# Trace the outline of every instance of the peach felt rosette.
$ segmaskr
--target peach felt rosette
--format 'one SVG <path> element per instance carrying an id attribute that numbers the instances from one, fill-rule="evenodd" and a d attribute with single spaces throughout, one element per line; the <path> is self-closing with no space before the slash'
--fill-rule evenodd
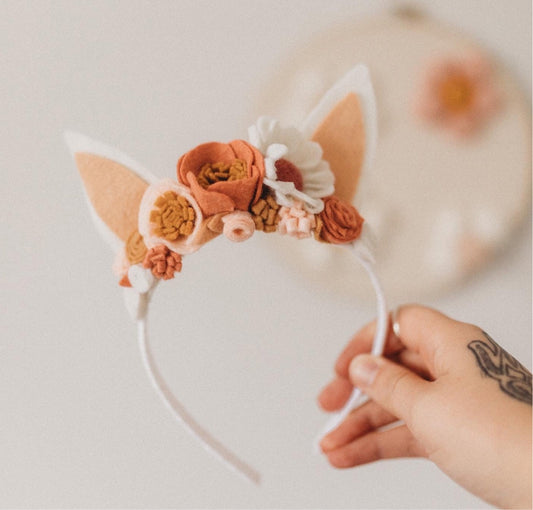
<path id="1" fill-rule="evenodd" d="M 243 211 L 235 211 L 222 217 L 224 235 L 230 240 L 234 242 L 241 242 L 250 238 L 255 231 L 255 223 L 250 213 Z"/>
<path id="2" fill-rule="evenodd" d="M 278 232 L 282 235 L 288 235 L 300 239 L 311 237 L 311 232 L 316 226 L 316 222 L 315 215 L 307 212 L 303 207 L 303 202 L 296 201 L 292 207 L 281 207 L 279 212 L 280 220 L 278 227 Z"/>
<path id="3" fill-rule="evenodd" d="M 138 230 L 143 237 L 145 245 L 149 249 L 154 248 L 159 245 L 164 245 L 173 252 L 183 255 L 197 251 L 203 244 L 220 234 L 209 229 L 209 222 L 205 220 L 201 209 L 188 188 L 170 179 L 165 179 L 149 186 L 142 197 L 139 212 Z"/>
<path id="4" fill-rule="evenodd" d="M 235 140 L 228 144 L 215 142 L 206 143 L 198 146 L 185 154 L 179 160 L 177 166 L 178 179 L 183 185 L 190 186 L 191 192 L 198 204 L 205 217 L 237 210 L 246 211 L 259 200 L 262 190 L 262 185 L 265 171 L 263 157 L 257 149 L 243 140 Z"/>

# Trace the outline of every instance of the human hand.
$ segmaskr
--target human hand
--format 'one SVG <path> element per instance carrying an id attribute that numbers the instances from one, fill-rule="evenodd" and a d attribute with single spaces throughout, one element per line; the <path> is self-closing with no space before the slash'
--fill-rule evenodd
<path id="1" fill-rule="evenodd" d="M 456 321 L 432 309 L 414 305 L 400 308 L 395 317 L 396 333 L 390 328 L 383 358 L 362 354 L 370 351 L 376 323 L 371 323 L 358 332 L 339 357 L 335 365 L 336 377 L 321 391 L 318 401 L 325 411 L 339 410 L 349 398 L 354 385 L 360 388 L 371 400 L 349 414 L 338 427 L 323 438 L 320 445 L 331 465 L 340 468 L 348 468 L 382 459 L 404 457 L 426 457 L 460 485 L 488 502 L 501 507 L 531 508 L 531 452 L 532 444 L 531 373 L 476 326 Z M 398 425 L 384 430 L 379 429 L 392 424 Z"/>

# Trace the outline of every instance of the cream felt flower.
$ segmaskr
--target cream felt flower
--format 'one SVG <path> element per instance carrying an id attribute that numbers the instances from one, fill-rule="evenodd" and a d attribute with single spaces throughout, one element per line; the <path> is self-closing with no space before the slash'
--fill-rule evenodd
<path id="1" fill-rule="evenodd" d="M 318 213 L 322 211 L 323 205 L 321 198 L 331 195 L 334 191 L 334 176 L 327 162 L 322 159 L 322 149 L 319 144 L 305 138 L 299 130 L 293 127 L 282 127 L 277 120 L 267 117 L 260 117 L 256 123 L 249 128 L 249 139 L 251 144 L 259 149 L 265 158 L 265 177 L 263 183 L 275 192 L 276 200 L 280 205 L 291 208 L 296 201 L 301 201 L 305 210 L 311 213 Z"/>
<path id="2" fill-rule="evenodd" d="M 183 185 L 169 179 L 164 179 L 149 186 L 146 190 L 140 204 L 138 222 L 138 230 L 143 237 L 146 248 L 150 249 L 162 244 L 170 250 L 179 254 L 188 254 L 197 250 L 206 240 L 202 234 L 203 230 L 202 226 L 203 218 L 201 210 L 195 199 L 191 195 L 190 190 Z"/>

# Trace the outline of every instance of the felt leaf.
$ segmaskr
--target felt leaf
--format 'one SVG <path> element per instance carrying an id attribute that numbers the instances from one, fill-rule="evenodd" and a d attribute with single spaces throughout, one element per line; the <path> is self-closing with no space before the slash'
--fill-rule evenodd
<path id="1" fill-rule="evenodd" d="M 364 65 L 358 65 L 340 80 L 326 93 L 317 106 L 310 114 L 304 123 L 302 130 L 305 136 L 319 143 L 323 150 L 323 158 L 328 162 L 335 177 L 335 195 L 344 200 L 352 202 L 358 188 L 361 177 L 370 165 L 375 150 L 377 138 L 377 120 L 375 98 L 368 70 Z"/>
<path id="2" fill-rule="evenodd" d="M 73 156 L 83 182 L 90 210 L 97 229 L 114 250 L 118 251 L 133 231 L 137 229 L 139 205 L 144 192 L 150 183 L 154 182 L 156 178 L 127 156 L 112 148 L 79 134 L 73 133 L 66 133 L 65 138 Z"/>

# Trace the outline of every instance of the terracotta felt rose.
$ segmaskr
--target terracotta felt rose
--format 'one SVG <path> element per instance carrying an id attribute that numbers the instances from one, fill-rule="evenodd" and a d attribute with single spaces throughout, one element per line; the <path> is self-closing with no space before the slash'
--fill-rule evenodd
<path id="1" fill-rule="evenodd" d="M 251 205 L 255 204 L 260 198 L 265 171 L 263 157 L 257 149 L 243 140 L 236 140 L 227 144 L 215 142 L 206 143 L 198 146 L 181 157 L 178 162 L 177 167 L 178 180 L 183 184 L 190 187 L 192 194 L 198 203 L 204 215 L 209 216 L 224 212 L 231 212 L 235 210 L 247 211 Z"/>
<path id="2" fill-rule="evenodd" d="M 364 220 L 359 214 L 356 208 L 350 204 L 339 199 L 334 196 L 331 196 L 324 199 L 324 210 L 320 213 L 319 217 L 322 223 L 320 233 L 320 238 L 327 242 L 335 244 L 343 244 L 357 239 L 361 233 Z"/>

